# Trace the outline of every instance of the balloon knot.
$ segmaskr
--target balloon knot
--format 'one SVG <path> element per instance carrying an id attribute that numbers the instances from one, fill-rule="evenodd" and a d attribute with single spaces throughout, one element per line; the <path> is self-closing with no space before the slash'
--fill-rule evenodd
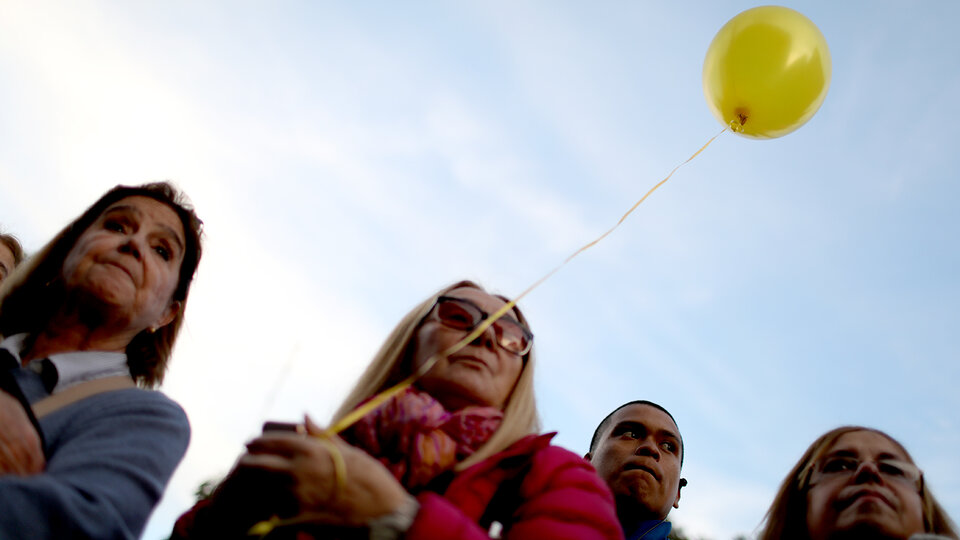
<path id="1" fill-rule="evenodd" d="M 742 133 L 744 129 L 744 125 L 749 118 L 745 110 L 741 108 L 734 111 L 735 117 L 729 121 L 729 128 L 733 131 L 737 133 Z"/>

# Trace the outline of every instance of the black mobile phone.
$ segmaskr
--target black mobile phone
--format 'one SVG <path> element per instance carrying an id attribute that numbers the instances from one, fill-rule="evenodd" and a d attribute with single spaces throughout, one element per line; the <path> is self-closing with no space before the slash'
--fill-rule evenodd
<path id="1" fill-rule="evenodd" d="M 304 425 L 300 423 L 279 422 L 271 421 L 266 421 L 262 427 L 262 432 L 265 433 L 272 431 L 281 431 L 292 432 L 300 434 L 306 434 L 306 429 Z"/>

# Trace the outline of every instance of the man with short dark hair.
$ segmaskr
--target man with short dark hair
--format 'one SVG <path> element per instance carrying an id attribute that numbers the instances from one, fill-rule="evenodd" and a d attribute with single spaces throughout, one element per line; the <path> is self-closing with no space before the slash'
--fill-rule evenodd
<path id="1" fill-rule="evenodd" d="M 591 462 L 611 489 L 615 498 L 617 514 L 627 540 L 664 540 L 670 532 L 671 524 L 665 520 L 671 509 L 679 507 L 680 489 L 688 483 L 680 475 L 683 458 L 683 443 L 675 421 L 666 409 L 652 402 L 640 400 L 624 404 L 605 417 L 594 433 L 586 459 Z"/>

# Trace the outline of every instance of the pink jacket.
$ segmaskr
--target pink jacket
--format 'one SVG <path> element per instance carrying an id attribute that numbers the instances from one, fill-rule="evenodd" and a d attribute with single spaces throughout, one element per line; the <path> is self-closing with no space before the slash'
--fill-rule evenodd
<path id="1" fill-rule="evenodd" d="M 499 521 L 503 528 L 502 538 L 509 540 L 549 538 L 556 540 L 578 540 L 623 539 L 623 534 L 615 513 L 613 498 L 608 488 L 588 462 L 564 448 L 549 445 L 554 434 L 527 436 L 500 453 L 456 475 L 443 495 L 430 492 L 422 493 L 417 497 L 421 507 L 413 524 L 405 536 L 405 540 L 433 540 L 439 538 L 462 540 L 489 540 L 488 524 L 478 525 L 480 521 Z M 485 515 L 491 503 L 504 508 L 500 515 Z"/>
<path id="2" fill-rule="evenodd" d="M 549 444 L 555 434 L 526 436 L 503 451 L 455 475 L 442 495 L 432 491 L 421 492 L 417 497 L 420 509 L 411 527 L 403 538 L 407 540 L 489 540 L 491 531 L 502 528 L 501 538 L 508 540 L 529 540 L 547 538 L 554 540 L 623 540 L 623 534 L 615 513 L 613 498 L 608 488 L 588 462 L 569 451 Z M 240 538 L 250 525 L 250 515 L 257 516 L 255 507 L 212 515 L 208 513 L 211 499 L 200 502 L 178 520 L 171 539 Z M 357 537 L 358 531 L 343 531 L 340 535 L 327 532 L 311 533 L 306 527 L 298 531 L 285 531 L 273 534 L 270 538 L 302 538 Z M 495 520 L 501 524 L 490 527 Z"/>

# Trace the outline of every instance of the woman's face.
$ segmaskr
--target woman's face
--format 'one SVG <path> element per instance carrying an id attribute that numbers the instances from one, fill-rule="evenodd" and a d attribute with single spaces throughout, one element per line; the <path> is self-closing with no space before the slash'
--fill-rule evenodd
<path id="1" fill-rule="evenodd" d="M 491 325 L 475 340 L 447 358 L 440 358 L 427 374 L 420 378 L 417 385 L 443 404 L 449 410 L 458 410 L 470 405 L 489 406 L 503 409 L 523 368 L 523 357 L 507 350 L 499 344 L 495 329 Z M 420 327 L 414 339 L 413 365 L 418 368 L 432 356 L 448 349 L 463 339 L 468 332 L 442 323 L 436 305 Z M 470 301 L 487 314 L 493 314 L 506 303 L 502 300 L 473 287 L 461 287 L 451 291 L 444 296 Z M 517 322 L 515 313 L 511 311 L 502 317 Z"/>
<path id="2" fill-rule="evenodd" d="M 834 537 L 842 532 L 856 535 L 857 530 L 864 537 L 907 538 L 911 535 L 924 532 L 922 503 L 919 491 L 919 481 L 916 477 L 917 470 L 899 447 L 883 435 L 869 431 L 855 431 L 841 435 L 814 468 L 807 496 L 808 507 L 807 522 L 810 540 L 821 540 Z"/>
<path id="3" fill-rule="evenodd" d="M 171 322 L 179 309 L 179 303 L 170 301 L 178 283 L 180 266 L 184 256 L 184 230 L 179 217 L 169 206 L 151 198 L 142 196 L 131 196 L 114 203 L 79 237 L 64 261 L 62 277 L 69 294 L 74 295 L 83 306 L 94 306 L 105 322 L 135 334 L 147 328 L 158 328 Z"/>

